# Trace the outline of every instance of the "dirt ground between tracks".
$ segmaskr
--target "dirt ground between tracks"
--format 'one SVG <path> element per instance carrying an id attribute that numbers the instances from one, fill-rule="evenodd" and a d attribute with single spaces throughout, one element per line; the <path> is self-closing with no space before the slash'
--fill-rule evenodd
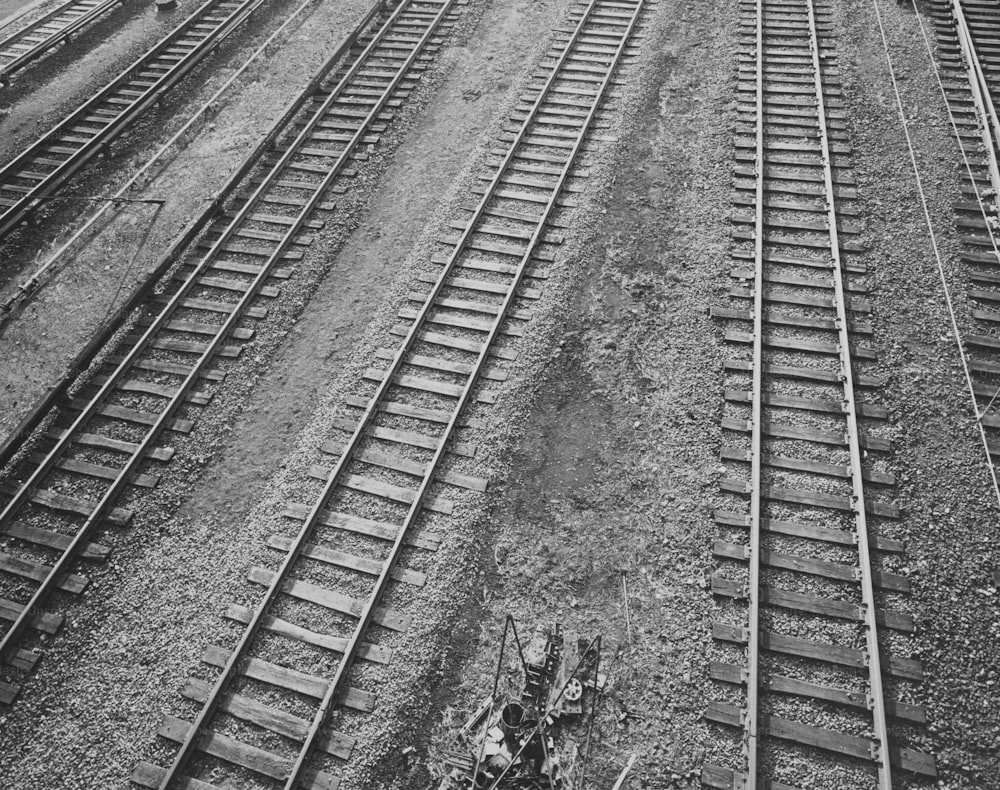
<path id="1" fill-rule="evenodd" d="M 613 644 L 608 688 L 595 728 L 588 787 L 609 788 L 632 753 L 638 756 L 624 788 L 695 788 L 705 753 L 735 766 L 733 742 L 700 718 L 717 691 L 709 681 L 712 551 L 723 379 L 721 328 L 706 317 L 727 291 L 737 8 L 717 0 L 660 0 L 638 65 L 629 68 L 614 131 L 620 142 L 605 146 L 523 344 L 514 374 L 489 410 L 479 471 L 492 480 L 488 497 L 463 500 L 418 614 L 345 777 L 345 789 L 433 787 L 452 733 L 488 689 L 503 617 L 511 612 L 524 627 L 555 621 Z M 141 758 L 164 763 L 172 751 L 154 735 L 163 713 L 190 713 L 178 692 L 206 645 L 233 640 L 220 615 L 231 602 L 252 602 L 257 591 L 245 580 L 249 565 L 270 562 L 262 542 L 274 527 L 262 513 L 289 494 L 329 420 L 380 342 L 450 204 L 460 204 L 547 34 L 564 20 L 563 3 L 472 0 L 466 28 L 450 41 L 390 150 L 342 203 L 248 350 L 152 492 L 132 497 L 137 517 L 129 531 L 106 536 L 115 549 L 109 565 L 87 570 L 94 582 L 83 599 L 62 602 L 68 620 L 15 708 L 0 717 L 0 785 L 22 788 L 127 788 L 130 768 Z M 871 7 L 864 4 L 836 15 L 875 306 L 876 346 L 884 361 L 902 519 L 891 536 L 905 539 L 920 633 L 903 647 L 924 662 L 925 682 L 910 692 L 927 707 L 929 728 L 903 733 L 912 745 L 937 753 L 943 788 L 1000 787 L 996 592 L 988 586 L 997 523 L 919 210 Z M 949 140 L 912 13 L 884 3 L 905 95 L 947 255 L 955 251 L 950 206 L 958 194 L 957 150 Z M 173 166 L 173 185 L 215 184 L 283 102 L 279 76 L 248 86 Z M 17 348 L 64 309 L 68 292 L 102 284 L 66 273 L 0 337 L 0 352 L 15 363 L 0 370 L 9 412 L 22 409 L 59 370 L 59 360 Z M 295 39 L 294 56 L 314 65 L 336 34 Z M 116 261 L 145 228 L 133 219 L 107 238 Z M 150 251 L 161 248 L 195 203 L 178 202 L 175 218 L 151 238 Z M 66 359 L 86 335 L 85 320 L 55 346 Z M 311 23 L 344 12 L 345 5 L 326 2 Z M 200 170 L 218 150 L 228 152 L 204 182 Z M 926 786 L 900 776 L 898 787 Z"/>

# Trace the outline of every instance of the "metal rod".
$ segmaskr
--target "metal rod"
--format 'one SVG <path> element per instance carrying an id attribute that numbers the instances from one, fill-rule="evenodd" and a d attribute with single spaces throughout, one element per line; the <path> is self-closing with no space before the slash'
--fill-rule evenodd
<path id="1" fill-rule="evenodd" d="M 0 641 L 0 659 L 5 658 L 58 582 L 80 547 L 110 511 L 114 502 L 133 477 L 147 450 L 166 427 L 206 367 L 243 316 L 249 306 L 327 188 L 346 163 L 350 154 L 373 117 L 382 110 L 381 102 L 373 109 L 308 202 L 303 206 L 283 237 L 220 327 L 218 333 L 209 343 L 162 412 L 138 444 L 140 448 L 132 454 L 41 584 Z M 257 201 L 304 142 L 338 94 L 335 89 L 306 125 L 196 268 L 196 272 L 182 285 L 101 387 L 96 396 L 80 414 L 0 513 L 0 524 L 5 523 L 28 499 L 36 486 L 55 466 L 70 440 L 97 412 L 100 405 L 127 373 L 155 336 L 165 326 L 173 312 L 197 285 L 197 274 L 207 270 L 222 246 L 228 242 L 238 225 L 254 211 Z M 363 54 L 338 84 L 338 89 L 355 74 L 364 58 Z M 365 55 L 380 40 L 377 36 L 365 51 Z"/>
<path id="2" fill-rule="evenodd" d="M 980 131 L 987 159 L 988 170 L 993 191 L 993 203 L 995 210 L 1000 204 L 1000 168 L 998 164 L 996 148 L 997 142 L 1000 138 L 1000 124 L 989 88 L 989 84 L 980 61 L 960 0 L 952 0 L 952 10 L 955 18 L 957 35 L 962 53 L 968 65 L 969 86 L 980 124 Z"/>
<path id="3" fill-rule="evenodd" d="M 601 657 L 603 646 L 602 636 L 599 634 L 596 638 L 596 658 L 594 674 L 594 700 L 591 706 L 585 747 L 578 784 L 581 788 L 585 786 L 584 782 L 586 774 L 586 770 L 589 759 L 591 744 L 591 740 L 598 704 L 601 698 L 599 686 L 600 678 Z"/>
<path id="4" fill-rule="evenodd" d="M 488 711 L 483 724 L 483 732 L 480 738 L 480 744 L 477 754 L 472 775 L 472 783 L 473 789 L 481 766 L 486 743 L 486 734 L 489 730 L 492 707 L 496 700 L 499 687 L 499 680 L 501 675 L 508 631 L 513 625 L 513 617 L 508 613 L 505 621 L 494 679 L 490 710 Z"/>
<path id="5" fill-rule="evenodd" d="M 194 750 L 199 731 L 207 724 L 219 702 L 224 689 L 234 676 L 236 664 L 260 628 L 270 602 L 275 599 L 282 583 L 301 552 L 318 519 L 319 513 L 332 488 L 329 484 L 323 488 L 325 494 L 310 513 L 268 588 L 261 603 L 244 631 L 174 759 L 160 786 L 162 790 L 166 790 L 173 778 L 180 772 Z M 386 101 L 406 73 L 453 4 L 454 0 L 446 0 L 437 16 L 399 69 L 379 101 L 372 108 L 331 170 L 319 186 L 310 204 L 303 208 L 294 227 L 296 231 L 305 220 L 306 215 L 339 172 L 372 121 L 382 110 Z M 366 62 L 368 56 L 388 34 L 397 18 L 402 16 L 407 4 L 403 2 L 392 14 L 324 102 L 322 110 L 331 106 L 347 83 Z M 240 212 L 239 218 L 250 213 L 262 192 L 276 179 L 286 163 L 295 156 L 300 142 L 306 139 L 323 115 L 321 111 L 316 113 L 265 180 L 257 189 Z M 294 787 L 304 767 L 304 761 L 317 736 L 320 725 L 315 718 L 289 776 L 286 787 Z M 335 685 L 332 681 L 325 699 L 326 709 L 321 703 L 320 712 L 325 714 L 334 697 Z M 213 252 L 228 240 L 234 224 L 213 244 Z M 345 657 L 357 650 L 361 639 L 357 636 L 350 641 Z M 375 586 L 382 585 L 390 570 L 387 565 Z M 371 619 L 372 605 L 367 614 L 367 619 Z M 276 255 L 284 254 L 283 247 Z M 397 540 L 402 541 L 403 531 Z"/>
<path id="6" fill-rule="evenodd" d="M 756 0 L 756 167 L 757 179 L 755 193 L 756 208 L 754 238 L 755 271 L 754 276 L 753 344 L 751 370 L 751 390 L 753 394 L 751 408 L 751 445 L 752 449 L 750 475 L 749 554 L 747 663 L 748 667 L 746 711 L 744 717 L 744 747 L 747 758 L 747 790 L 755 790 L 758 758 L 759 658 L 759 610 L 760 606 L 759 577 L 761 534 L 762 401 L 763 359 L 764 262 L 763 257 L 765 195 L 764 186 L 766 166 L 764 141 L 763 34 L 763 0 Z"/>
<path id="7" fill-rule="evenodd" d="M 338 667 L 311 725 L 309 732 L 284 789 L 293 790 L 313 743 L 330 712 L 339 689 L 349 673 L 356 649 L 369 625 L 378 602 L 401 552 L 409 529 L 418 515 L 451 438 L 466 407 L 513 302 L 535 250 L 541 242 L 546 225 L 582 145 L 584 137 L 605 94 L 614 69 L 634 28 L 645 1 L 638 0 L 635 12 L 622 36 L 606 75 L 597 89 L 593 104 L 581 125 L 581 133 L 568 154 L 566 163 L 553 186 L 553 191 L 526 246 L 525 252 L 515 268 L 510 289 L 505 295 L 472 367 L 472 371 L 458 398 L 451 416 L 445 426 L 381 572 L 350 639 L 351 645 Z M 422 331 L 430 313 L 485 210 L 560 70 L 598 0 L 591 0 L 562 54 L 553 67 L 549 80 L 541 90 L 448 259 L 372 398 L 302 529 L 311 528 L 357 448 L 381 401 L 388 392 L 408 353 Z"/>
<path id="8" fill-rule="evenodd" d="M 874 738 L 877 744 L 878 778 L 880 790 L 892 790 L 892 777 L 878 635 L 864 486 L 850 346 L 849 328 L 846 305 L 847 298 L 843 280 L 829 138 L 826 121 L 818 36 L 815 15 L 814 0 L 807 0 L 820 138 L 824 168 L 824 179 L 827 196 L 827 219 L 829 227 L 832 270 L 836 294 L 835 302 L 842 368 L 843 399 L 849 449 L 858 556 L 861 576 L 860 587 L 865 626 L 870 696 Z"/>

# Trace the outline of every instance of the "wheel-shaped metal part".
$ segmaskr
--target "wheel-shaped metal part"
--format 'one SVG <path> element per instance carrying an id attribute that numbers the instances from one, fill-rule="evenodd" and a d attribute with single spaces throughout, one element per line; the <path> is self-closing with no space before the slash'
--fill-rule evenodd
<path id="1" fill-rule="evenodd" d="M 567 701 L 576 702 L 582 698 L 583 692 L 583 684 L 576 678 L 572 678 L 567 684 L 564 691 L 564 696 Z"/>

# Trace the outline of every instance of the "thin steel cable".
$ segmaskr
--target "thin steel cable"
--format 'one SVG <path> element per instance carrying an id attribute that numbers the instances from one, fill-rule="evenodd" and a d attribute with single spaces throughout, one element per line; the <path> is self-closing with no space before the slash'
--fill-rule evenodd
<path id="1" fill-rule="evenodd" d="M 996 469 L 989 452 L 989 445 L 978 407 L 970 371 L 950 291 L 944 270 L 944 266 L 930 214 L 903 105 L 896 78 L 882 16 L 878 6 L 878 0 L 872 0 L 872 6 L 875 10 L 900 119 L 905 137 L 923 212 L 943 289 L 947 307 L 967 386 L 977 420 L 977 424 L 997 502 L 1000 508 L 1000 485 L 998 481 Z M 931 57 L 932 62 L 942 94 L 947 104 L 947 100 L 938 70 Z M 971 176 L 971 167 L 958 138 L 965 162 Z M 928 41 L 918 14 L 918 23 L 930 51 Z M 949 107 L 948 112 L 957 138 L 958 132 Z M 996 250 L 996 243 L 991 231 L 990 235 Z"/>

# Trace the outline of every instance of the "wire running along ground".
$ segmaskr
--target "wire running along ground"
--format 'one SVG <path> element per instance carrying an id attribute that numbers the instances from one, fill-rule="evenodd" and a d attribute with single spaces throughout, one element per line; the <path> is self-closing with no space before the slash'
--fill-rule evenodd
<path id="1" fill-rule="evenodd" d="M 927 200 L 896 76 L 884 23 L 877 0 L 872 0 L 872 6 L 875 12 L 901 124 L 904 134 L 920 201 L 936 263 L 964 376 L 971 401 L 991 480 L 998 507 L 1000 507 L 1000 484 L 995 466 L 990 455 L 988 441 L 982 419 L 986 413 L 979 410 L 965 348 L 945 270 L 944 264 L 931 218 Z M 955 120 L 948 103 L 941 78 L 928 37 L 915 5 L 912 5 L 918 25 L 923 36 L 932 67 L 939 86 L 954 133 L 984 218 L 987 219 L 982 199 L 972 174 L 971 166 L 961 141 Z M 1000 259 L 1000 251 L 992 229 L 987 220 L 986 225 L 994 251 Z"/>

